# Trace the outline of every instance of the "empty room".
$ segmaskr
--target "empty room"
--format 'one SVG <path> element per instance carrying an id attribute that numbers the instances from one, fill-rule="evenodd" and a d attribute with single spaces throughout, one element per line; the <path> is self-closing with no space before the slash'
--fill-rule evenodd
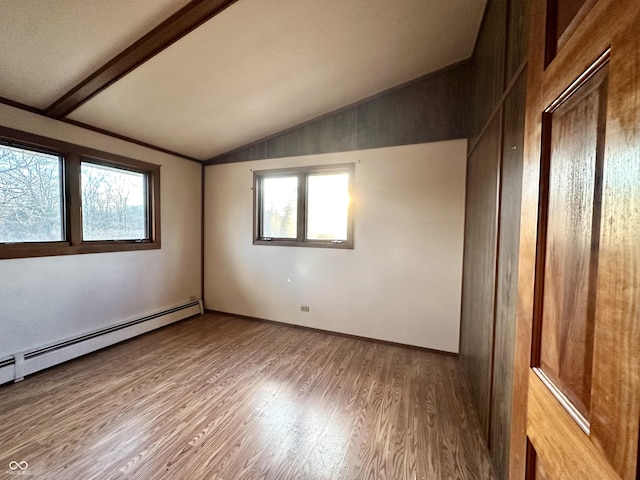
<path id="1" fill-rule="evenodd" d="M 625 0 L 0 0 L 0 479 L 299 479 L 638 480 L 640 463 L 640 1 Z"/>

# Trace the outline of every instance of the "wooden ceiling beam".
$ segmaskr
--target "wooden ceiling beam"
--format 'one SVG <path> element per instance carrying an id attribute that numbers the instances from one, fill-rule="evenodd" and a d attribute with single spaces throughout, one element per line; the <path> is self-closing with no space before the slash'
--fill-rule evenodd
<path id="1" fill-rule="evenodd" d="M 60 119 L 66 116 L 90 99 L 134 69 L 222 11 L 237 0 L 194 0 L 185 6 L 96 71 L 44 110 L 45 115 L 53 118 Z"/>

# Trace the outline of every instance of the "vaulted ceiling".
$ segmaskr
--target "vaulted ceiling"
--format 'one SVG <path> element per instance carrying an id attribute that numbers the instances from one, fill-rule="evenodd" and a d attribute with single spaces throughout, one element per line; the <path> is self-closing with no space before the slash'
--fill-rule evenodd
<path id="1" fill-rule="evenodd" d="M 0 19 L 0 100 L 56 118 L 86 125 L 194 159 L 206 160 L 471 57 L 486 0 L 194 0 L 31 0 L 3 1 Z"/>

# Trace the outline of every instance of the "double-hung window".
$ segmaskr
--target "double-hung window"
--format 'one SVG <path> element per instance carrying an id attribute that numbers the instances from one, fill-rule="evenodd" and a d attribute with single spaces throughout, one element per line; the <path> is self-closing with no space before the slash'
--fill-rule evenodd
<path id="1" fill-rule="evenodd" d="M 254 171 L 254 244 L 266 245 L 313 246 L 318 247 L 353 248 L 353 220 L 351 198 L 354 171 L 353 164 L 342 164 L 286 169 Z"/>
<path id="2" fill-rule="evenodd" d="M 0 127 L 0 258 L 13 258 L 160 248 L 159 213 L 159 166 L 59 141 Z"/>

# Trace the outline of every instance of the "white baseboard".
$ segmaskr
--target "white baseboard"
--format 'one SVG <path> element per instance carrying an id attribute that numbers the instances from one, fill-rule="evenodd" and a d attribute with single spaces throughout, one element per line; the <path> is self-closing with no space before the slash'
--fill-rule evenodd
<path id="1" fill-rule="evenodd" d="M 114 344 L 195 315 L 203 313 L 202 301 L 191 302 L 138 318 L 119 323 L 114 326 L 91 332 L 54 344 L 45 346 L 25 352 L 18 352 L 12 355 L 12 358 L 0 361 L 0 384 L 20 380 L 25 376 Z"/>

